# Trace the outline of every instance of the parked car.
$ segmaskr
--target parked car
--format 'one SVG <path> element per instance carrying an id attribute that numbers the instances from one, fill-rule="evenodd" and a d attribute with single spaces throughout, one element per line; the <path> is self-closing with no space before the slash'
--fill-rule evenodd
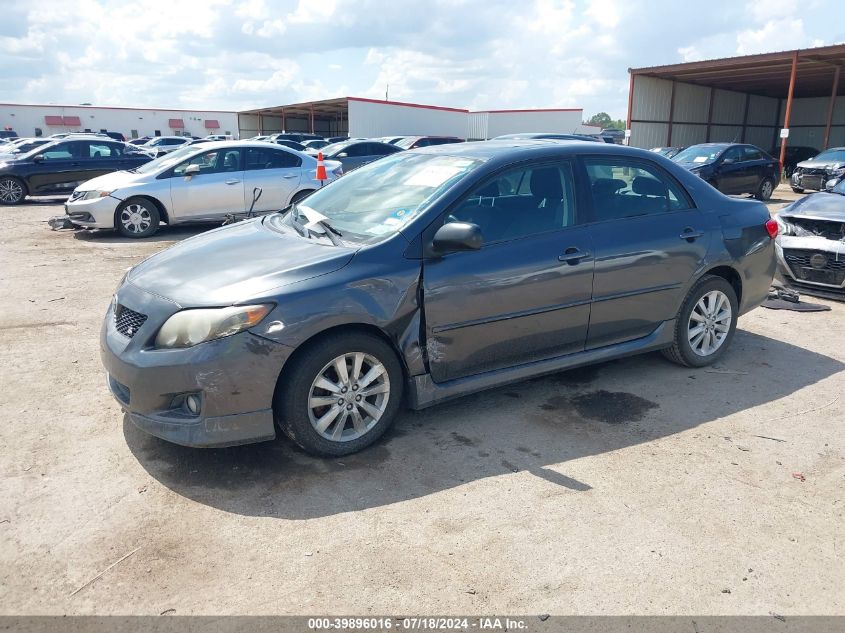
<path id="1" fill-rule="evenodd" d="M 141 137 L 129 140 L 128 143 L 132 144 L 133 145 L 141 145 L 145 144 L 150 141 L 153 137 L 147 136 L 143 136 L 145 137 Z"/>
<path id="2" fill-rule="evenodd" d="M 784 175 L 788 178 L 792 175 L 796 166 L 798 163 L 812 158 L 819 154 L 819 150 L 812 147 L 787 145 L 783 168 Z M 780 153 L 780 147 L 775 147 L 768 154 L 779 159 Z"/>
<path id="3" fill-rule="evenodd" d="M 261 188 L 262 194 L 254 209 L 258 213 L 282 209 L 302 199 L 321 185 L 316 179 L 316 159 L 283 147 L 263 142 L 222 141 L 189 146 L 165 155 L 135 170 L 112 174 L 83 183 L 75 189 L 65 205 L 66 215 L 73 224 L 86 228 L 116 229 L 127 237 L 140 238 L 152 236 L 158 229 L 160 221 L 173 225 L 182 223 L 220 221 L 229 213 L 243 213 L 249 209 L 256 187 Z M 327 160 L 326 167 L 330 181 L 342 174 L 341 163 Z"/>
<path id="4" fill-rule="evenodd" d="M 807 189 L 820 191 L 830 188 L 837 182 L 841 181 L 845 175 L 845 147 L 838 147 L 825 150 L 813 158 L 798 163 L 791 177 L 790 182 L 793 192 L 802 193 Z"/>
<path id="5" fill-rule="evenodd" d="M 418 410 L 455 397 L 597 361 L 659 349 L 680 365 L 701 367 L 719 360 L 731 344 L 738 317 L 765 300 L 775 270 L 774 239 L 778 227 L 763 204 L 727 198 L 667 159 L 642 150 L 609 144 L 475 142 L 396 153 L 343 176 L 286 211 L 188 239 L 137 264 L 121 281 L 101 329 L 101 352 L 111 391 L 135 426 L 167 440 L 190 446 L 223 446 L 273 439 L 276 423 L 292 440 L 311 453 L 336 456 L 356 452 L 377 440 L 393 422 L 403 402 Z"/>
<path id="6" fill-rule="evenodd" d="M 204 140 L 213 141 L 219 141 L 232 140 L 232 136 L 224 134 L 211 134 L 203 137 Z M 198 140 L 197 138 L 193 140 Z"/>
<path id="7" fill-rule="evenodd" d="M 398 146 L 367 140 L 349 140 L 331 144 L 318 151 L 323 153 L 324 158 L 339 161 L 343 164 L 344 171 L 348 171 L 388 155 L 402 151 Z"/>
<path id="8" fill-rule="evenodd" d="M 624 144 L 625 134 L 624 130 L 616 128 L 605 128 L 601 130 L 600 135 L 605 138 L 609 138 L 615 144 Z"/>
<path id="9" fill-rule="evenodd" d="M 77 185 L 92 178 L 118 170 L 134 169 L 150 161 L 152 157 L 125 143 L 95 137 L 75 138 L 55 140 L 35 148 L 26 153 L 0 163 L 0 204 L 9 205 L 20 204 L 29 195 L 58 195 L 70 193 Z"/>
<path id="10" fill-rule="evenodd" d="M 19 138 L 18 134 L 13 130 L 8 129 L 0 130 L 0 139 L 5 140 L 13 140 Z"/>
<path id="11" fill-rule="evenodd" d="M 307 140 L 321 140 L 324 138 L 320 135 L 309 133 L 278 133 L 270 135 L 269 139 L 273 142 L 280 140 L 289 140 L 301 143 Z"/>
<path id="12" fill-rule="evenodd" d="M 725 194 L 753 194 L 757 199 L 765 201 L 770 199 L 775 187 L 780 183 L 780 169 L 779 162 L 755 146 L 746 144 L 718 143 L 707 143 L 691 146 L 675 155 L 672 160 L 689 170 Z"/>
<path id="13" fill-rule="evenodd" d="M 396 146 L 403 149 L 413 149 L 430 146 L 457 143 L 461 143 L 465 141 L 457 137 L 443 136 L 408 136 L 396 142 Z"/>
<path id="14" fill-rule="evenodd" d="M 404 136 L 384 136 L 386 137 L 381 137 L 370 139 L 373 140 L 390 144 L 394 144 L 406 137 Z"/>
<path id="15" fill-rule="evenodd" d="M 325 147 L 330 144 L 328 141 L 321 139 L 313 139 L 311 140 L 307 140 L 302 143 L 306 150 L 319 150 Z"/>
<path id="16" fill-rule="evenodd" d="M 331 144 L 341 142 L 348 140 L 350 140 L 349 136 L 348 135 L 346 136 L 342 136 L 328 137 L 324 139 L 329 142 Z"/>
<path id="17" fill-rule="evenodd" d="M 527 140 L 531 139 L 540 140 L 572 140 L 579 141 L 604 142 L 590 135 L 580 134 L 548 133 L 516 133 L 499 136 L 492 140 Z"/>
<path id="18" fill-rule="evenodd" d="M 845 300 L 845 180 L 842 180 L 829 191 L 815 193 L 797 200 L 780 211 L 777 217 L 779 232 L 776 248 L 780 272 L 789 283 L 807 293 L 841 300 Z"/>
<path id="19" fill-rule="evenodd" d="M 298 142 L 285 139 L 279 139 L 273 142 L 276 144 L 284 146 L 301 152 L 305 152 L 307 148 L 303 144 Z"/>
<path id="20" fill-rule="evenodd" d="M 141 146 L 154 153 L 155 156 L 158 157 L 176 150 L 190 144 L 192 140 L 191 138 L 178 136 L 160 136 L 153 138 L 145 144 Z"/>
<path id="21" fill-rule="evenodd" d="M 39 138 L 20 138 L 8 143 L 0 146 L 0 161 L 7 160 L 11 157 L 24 154 L 44 144 L 51 142 L 49 139 Z"/>
<path id="22" fill-rule="evenodd" d="M 685 148 L 682 147 L 656 147 L 649 150 L 659 154 L 668 158 L 672 158 Z"/>

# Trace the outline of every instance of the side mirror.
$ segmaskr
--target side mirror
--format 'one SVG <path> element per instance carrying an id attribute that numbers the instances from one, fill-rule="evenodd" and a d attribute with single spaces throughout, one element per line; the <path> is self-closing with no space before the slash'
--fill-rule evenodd
<path id="1" fill-rule="evenodd" d="M 348 157 L 348 154 L 345 152 L 343 152 L 339 154 L 338 153 L 337 158 L 344 158 Z"/>
<path id="2" fill-rule="evenodd" d="M 45 160 L 45 156 L 42 154 L 38 154 L 33 157 L 33 162 L 37 163 L 41 163 Z"/>
<path id="3" fill-rule="evenodd" d="M 197 164 L 190 164 L 185 170 L 183 174 L 184 176 L 189 177 L 199 175 L 200 171 L 200 166 Z"/>
<path id="4" fill-rule="evenodd" d="M 722 166 L 723 165 L 728 165 L 737 163 L 736 159 L 730 158 L 726 158 L 721 161 Z"/>
<path id="5" fill-rule="evenodd" d="M 452 252 L 467 251 L 476 250 L 480 249 L 483 243 L 483 237 L 479 226 L 475 224 L 462 222 L 449 222 L 438 229 L 433 238 L 433 250 L 440 254 L 444 254 Z"/>

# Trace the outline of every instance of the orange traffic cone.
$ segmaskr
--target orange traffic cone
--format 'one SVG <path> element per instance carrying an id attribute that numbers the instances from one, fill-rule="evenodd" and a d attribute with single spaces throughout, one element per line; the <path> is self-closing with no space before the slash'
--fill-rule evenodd
<path id="1" fill-rule="evenodd" d="M 316 175 L 316 179 L 322 182 L 327 180 L 327 174 L 322 152 L 318 152 L 317 161 Z"/>

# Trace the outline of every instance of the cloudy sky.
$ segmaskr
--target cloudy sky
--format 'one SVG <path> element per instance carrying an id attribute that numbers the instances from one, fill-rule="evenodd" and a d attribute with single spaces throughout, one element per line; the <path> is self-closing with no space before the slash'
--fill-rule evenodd
<path id="1" fill-rule="evenodd" d="M 0 24 L 0 102 L 115 105 L 154 107 L 241 109 L 340 96 L 383 98 L 388 83 L 390 99 L 480 109 L 547 107 L 583 107 L 587 115 L 603 110 L 620 119 L 627 109 L 627 68 L 845 42 L 845 22 L 841 18 L 841 0 L 712 0 L 704 4 L 675 0 L 510 0 L 132 0 L 3 0 Z"/>

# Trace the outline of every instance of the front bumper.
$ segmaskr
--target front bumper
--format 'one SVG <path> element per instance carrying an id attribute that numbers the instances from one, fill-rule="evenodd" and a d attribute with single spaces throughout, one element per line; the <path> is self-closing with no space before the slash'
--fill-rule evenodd
<path id="1" fill-rule="evenodd" d="M 142 291 L 126 283 L 115 298 L 121 305 L 148 317 L 130 338 L 117 331 L 113 310 L 107 313 L 101 331 L 101 358 L 107 372 L 110 391 L 135 425 L 153 435 L 178 444 L 195 447 L 221 447 L 269 440 L 275 437 L 272 403 L 278 375 L 293 349 L 247 332 L 183 349 L 158 350 L 150 347 L 159 326 L 180 308 L 176 304 Z M 183 405 L 187 394 L 198 395 L 202 404 L 195 416 Z"/>
<path id="2" fill-rule="evenodd" d="M 66 215 L 73 224 L 87 228 L 94 228 L 113 229 L 115 214 L 117 207 L 122 201 L 110 196 L 87 200 L 67 201 L 64 206 Z"/>
<path id="3" fill-rule="evenodd" d="M 830 180 L 840 181 L 842 177 L 819 169 L 811 170 L 804 170 L 797 168 L 793 173 L 790 179 L 790 185 L 795 188 L 818 191 L 824 191 L 828 189 L 827 184 Z"/>
<path id="4" fill-rule="evenodd" d="M 779 236 L 776 245 L 776 252 L 779 272 L 790 285 L 809 294 L 845 300 L 845 244 L 818 236 L 807 237 L 797 236 Z M 815 255 L 823 255 L 826 261 L 823 266 L 818 260 L 815 267 L 811 258 Z"/>

